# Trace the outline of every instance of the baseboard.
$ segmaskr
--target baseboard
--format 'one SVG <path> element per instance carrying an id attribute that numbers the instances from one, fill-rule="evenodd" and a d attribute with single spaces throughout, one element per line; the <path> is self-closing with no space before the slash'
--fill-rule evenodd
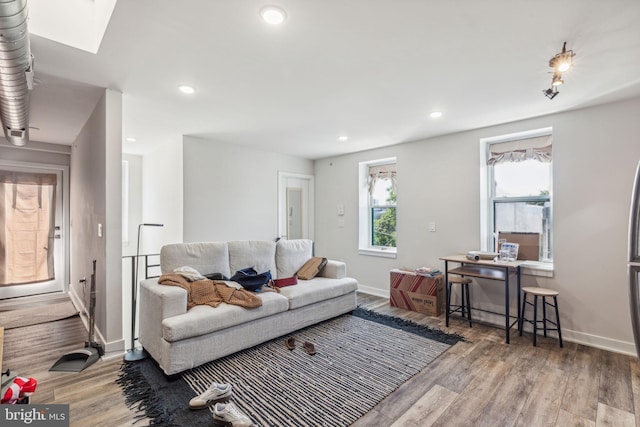
<path id="1" fill-rule="evenodd" d="M 113 354 L 124 354 L 125 343 L 123 339 L 110 342 L 106 342 L 97 325 L 95 325 L 94 332 L 94 340 L 102 346 L 105 354 L 104 359 L 106 355 Z M 73 304 L 79 312 L 80 317 L 83 323 L 87 333 L 90 329 L 89 320 L 88 308 L 84 305 L 84 301 L 72 290 L 69 291 L 69 296 Z M 87 338 L 88 340 L 88 333 Z"/>
<path id="2" fill-rule="evenodd" d="M 636 357 L 636 349 L 634 343 L 614 339 L 571 330 L 563 328 L 562 331 L 563 337 L 563 341 L 574 343 Z M 504 329 L 504 317 L 494 315 L 484 312 L 473 312 L 475 320 L 500 328 Z M 384 290 L 358 284 L 358 292 L 389 299 L 390 294 L 388 289 Z M 524 330 L 528 332 L 532 331 L 531 325 L 525 325 Z M 550 336 L 557 337 L 554 332 L 550 332 Z"/>
<path id="3" fill-rule="evenodd" d="M 601 349 L 636 357 L 636 351 L 634 343 L 622 341 L 600 336 L 569 330 L 562 329 L 563 336 L 563 340 Z"/>
<path id="4" fill-rule="evenodd" d="M 388 299 L 390 296 L 390 292 L 388 289 L 382 290 L 382 289 L 365 286 L 358 284 L 358 289 L 357 291 L 361 293 L 372 295 Z"/>
<path id="5" fill-rule="evenodd" d="M 563 342 L 570 342 L 635 357 L 636 352 L 634 343 L 614 339 L 566 329 L 562 327 L 562 332 Z M 504 317 L 480 311 L 473 311 L 473 319 L 492 326 L 504 329 Z M 533 329 L 531 325 L 526 323 L 523 327 L 525 332 L 531 333 Z M 557 340 L 557 332 L 549 330 L 548 335 Z"/>

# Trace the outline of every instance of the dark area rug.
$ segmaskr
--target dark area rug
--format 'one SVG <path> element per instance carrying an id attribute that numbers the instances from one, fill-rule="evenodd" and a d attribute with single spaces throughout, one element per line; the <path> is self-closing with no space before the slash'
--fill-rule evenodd
<path id="1" fill-rule="evenodd" d="M 140 412 L 140 418 L 149 417 L 151 426 L 212 426 L 211 410 L 193 411 L 188 409 L 188 401 L 206 389 L 213 381 L 232 383 L 234 392 L 232 401 L 259 426 L 346 426 L 354 422 L 402 384 L 425 367 L 462 337 L 450 334 L 395 317 L 382 315 L 359 308 L 352 313 L 335 318 L 293 333 L 297 341 L 297 348 L 291 352 L 284 345 L 284 337 L 276 339 L 190 370 L 169 380 L 152 359 L 123 365 L 119 381 L 129 406 Z M 302 350 L 302 341 L 313 341 L 318 353 L 312 357 Z"/>

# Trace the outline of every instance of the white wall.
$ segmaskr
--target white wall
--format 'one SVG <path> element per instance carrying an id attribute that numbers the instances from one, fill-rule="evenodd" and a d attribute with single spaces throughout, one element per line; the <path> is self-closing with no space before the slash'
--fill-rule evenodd
<path id="1" fill-rule="evenodd" d="M 140 253 L 158 253 L 163 245 L 170 243 L 182 242 L 183 238 L 183 160 L 182 141 L 173 141 L 160 144 L 152 151 L 145 154 L 143 158 L 143 202 L 142 223 L 163 223 L 163 228 L 145 227 L 141 239 Z"/>
<path id="2" fill-rule="evenodd" d="M 184 137 L 184 242 L 205 241 L 252 240 L 258 239 L 271 240 L 278 236 L 278 171 L 313 175 L 313 161 L 270 152 L 257 150 L 191 137 Z"/>
<path id="3" fill-rule="evenodd" d="M 480 249 L 479 139 L 553 126 L 554 184 L 554 278 L 526 276 L 522 285 L 536 284 L 558 290 L 563 334 L 567 339 L 635 355 L 630 322 L 625 267 L 629 206 L 633 176 L 640 157 L 640 97 L 631 100 L 461 133 L 364 152 L 316 161 L 316 254 L 346 261 L 349 274 L 359 280 L 361 288 L 383 295 L 388 295 L 389 269 L 399 267 L 435 266 L 444 269 L 444 264 L 438 257 Z M 358 255 L 358 162 L 397 155 L 398 171 L 398 255 L 396 260 Z M 484 281 L 481 286 L 473 286 L 473 306 L 500 311 L 503 306 L 503 287 Z M 345 204 L 344 227 L 339 227 L 336 206 Z M 426 225 L 431 221 L 436 222 L 437 232 L 429 232 Z M 485 320 L 500 321 L 487 315 Z"/>
<path id="4" fill-rule="evenodd" d="M 128 161 L 129 167 L 128 204 L 128 212 L 124 213 L 128 216 L 128 228 L 127 226 L 128 240 L 122 244 L 122 256 L 128 256 L 135 255 L 137 247 L 137 230 L 138 224 L 142 222 L 143 202 L 143 170 L 142 166 L 143 162 L 143 157 L 139 155 L 129 154 L 122 153 L 122 160 Z"/>
<path id="5" fill-rule="evenodd" d="M 123 350 L 122 329 L 121 214 L 121 139 L 122 102 L 121 94 L 110 90 L 106 91 L 72 146 L 71 157 L 71 278 L 70 293 L 75 302 L 88 312 L 90 295 L 90 279 L 92 271 L 92 261 L 96 259 L 96 340 L 104 342 L 106 351 Z M 103 237 L 98 237 L 98 223 L 103 225 Z M 78 282 L 84 277 L 88 282 L 84 285 Z"/>

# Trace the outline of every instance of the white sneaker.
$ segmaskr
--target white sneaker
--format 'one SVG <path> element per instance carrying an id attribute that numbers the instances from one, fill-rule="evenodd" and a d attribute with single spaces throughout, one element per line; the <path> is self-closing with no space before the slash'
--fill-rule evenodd
<path id="1" fill-rule="evenodd" d="M 228 401 L 232 394 L 232 388 L 231 384 L 219 384 L 214 382 L 210 387 L 201 394 L 191 399 L 189 403 L 189 409 L 203 409 L 221 401 Z"/>
<path id="2" fill-rule="evenodd" d="M 227 403 L 217 403 L 214 408 L 213 415 L 213 419 L 214 423 L 230 427 L 250 427 L 254 426 L 250 418 L 239 410 L 231 401 Z"/>

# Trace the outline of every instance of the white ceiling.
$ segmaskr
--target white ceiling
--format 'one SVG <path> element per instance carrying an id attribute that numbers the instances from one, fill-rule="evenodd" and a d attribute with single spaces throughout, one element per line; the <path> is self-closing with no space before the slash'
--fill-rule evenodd
<path id="1" fill-rule="evenodd" d="M 37 22 L 30 29 L 37 84 L 31 96 L 31 140 L 69 144 L 75 139 L 104 87 L 123 92 L 123 137 L 137 137 L 137 143 L 122 142 L 125 152 L 139 152 L 166 143 L 177 143 L 187 135 L 315 159 L 537 116 L 640 95 L 640 0 L 455 0 L 276 0 L 288 15 L 284 24 L 276 28 L 262 22 L 257 11 L 272 1 L 194 0 L 121 0 L 116 4 L 96 54 L 52 40 L 56 35 L 40 36 Z M 566 75 L 558 96 L 550 101 L 541 92 L 550 86 L 548 59 L 561 50 L 563 42 L 576 53 L 573 69 Z M 186 82 L 198 90 L 192 97 L 180 94 L 176 87 Z M 434 109 L 445 113 L 439 120 L 428 118 Z M 29 8 L 42 20 L 36 0 Z M 336 139 L 341 134 L 349 135 L 346 143 Z M 55 12 L 46 12 L 55 21 Z"/>

